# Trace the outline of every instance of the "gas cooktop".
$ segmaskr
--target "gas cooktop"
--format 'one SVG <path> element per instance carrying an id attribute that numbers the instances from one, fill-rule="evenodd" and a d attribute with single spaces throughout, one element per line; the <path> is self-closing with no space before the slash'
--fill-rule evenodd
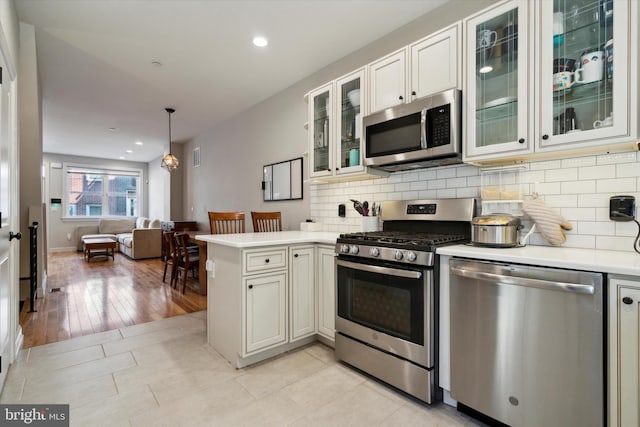
<path id="1" fill-rule="evenodd" d="M 403 248 L 426 251 L 432 251 L 438 246 L 450 243 L 465 243 L 469 242 L 469 237 L 461 234 L 444 234 L 413 232 L 389 231 L 377 231 L 375 232 L 365 232 L 341 234 L 338 242 L 366 245 L 377 245 L 387 247 Z"/>

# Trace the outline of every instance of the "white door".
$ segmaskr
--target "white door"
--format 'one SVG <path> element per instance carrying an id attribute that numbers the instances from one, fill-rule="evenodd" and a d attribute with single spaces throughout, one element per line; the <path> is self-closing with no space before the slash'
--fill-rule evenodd
<path id="1" fill-rule="evenodd" d="M 245 355 L 249 353 L 285 343 L 287 339 L 287 274 L 283 272 L 269 275 L 259 275 L 244 279 L 246 297 L 245 301 L 246 307 L 246 328 Z"/>
<path id="2" fill-rule="evenodd" d="M 411 45 L 411 99 L 419 98 L 452 88 L 460 87 L 460 74 L 459 59 L 461 55 L 461 37 L 462 31 L 461 24 L 458 23 L 440 32 Z"/>
<path id="3" fill-rule="evenodd" d="M 290 342 L 312 335 L 316 332 L 315 309 L 315 290 L 314 267 L 314 247 L 292 247 L 290 254 L 289 303 L 290 309 Z"/>
<path id="4" fill-rule="evenodd" d="M 335 283 L 335 253 L 333 247 L 318 247 L 318 271 L 317 275 L 318 279 L 318 332 L 332 341 L 335 337 L 335 314 L 336 310 Z"/>
<path id="5" fill-rule="evenodd" d="M 17 194 L 17 179 L 16 156 L 15 111 L 12 99 L 12 90 L 14 86 L 0 54 L 0 391 L 4 383 L 9 364 L 12 360 L 13 347 L 12 342 L 17 325 L 17 296 L 17 265 L 16 258 L 19 252 L 17 243 L 11 244 L 9 240 L 9 232 L 19 230 L 15 213 Z"/>
<path id="6" fill-rule="evenodd" d="M 370 96 L 369 100 L 371 113 L 385 109 L 406 102 L 406 75 L 407 71 L 406 60 L 406 49 L 401 49 L 369 65 L 370 91 Z"/>

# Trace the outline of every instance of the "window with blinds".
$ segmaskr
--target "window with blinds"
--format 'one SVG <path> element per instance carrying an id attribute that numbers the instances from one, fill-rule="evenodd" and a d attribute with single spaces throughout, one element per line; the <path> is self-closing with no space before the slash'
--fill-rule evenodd
<path id="1" fill-rule="evenodd" d="M 64 207 L 67 217 L 112 217 L 116 216 L 134 217 L 139 215 L 140 186 L 142 171 L 134 170 L 104 170 L 75 167 L 66 167 L 66 194 Z"/>

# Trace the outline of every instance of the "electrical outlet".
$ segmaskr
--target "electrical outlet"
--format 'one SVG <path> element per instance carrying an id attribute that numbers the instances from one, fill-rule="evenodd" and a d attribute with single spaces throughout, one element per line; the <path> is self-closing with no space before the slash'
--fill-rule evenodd
<path id="1" fill-rule="evenodd" d="M 618 195 L 610 197 L 610 212 L 609 214 L 610 220 L 617 221 L 631 221 L 635 219 L 635 197 L 627 195 Z"/>

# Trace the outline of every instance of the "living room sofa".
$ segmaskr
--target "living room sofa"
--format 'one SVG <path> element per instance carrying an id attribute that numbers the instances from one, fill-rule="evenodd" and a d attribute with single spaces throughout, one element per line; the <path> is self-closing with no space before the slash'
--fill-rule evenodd
<path id="1" fill-rule="evenodd" d="M 110 238 L 117 242 L 118 251 L 133 259 L 143 259 L 160 257 L 162 250 L 162 233 L 160 221 L 156 219 L 151 221 L 147 218 L 143 217 L 133 218 L 101 219 L 97 225 L 89 226 L 81 226 L 77 227 L 76 234 L 78 238 L 77 247 L 78 251 L 83 251 L 83 239 L 92 238 Z"/>

